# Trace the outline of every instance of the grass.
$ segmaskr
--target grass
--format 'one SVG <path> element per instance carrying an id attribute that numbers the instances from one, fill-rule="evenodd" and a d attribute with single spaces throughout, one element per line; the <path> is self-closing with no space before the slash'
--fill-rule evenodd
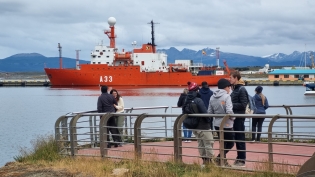
<path id="1" fill-rule="evenodd" d="M 294 175 L 269 172 L 246 172 L 220 168 L 213 165 L 208 165 L 202 169 L 199 163 L 189 164 L 177 163 L 170 160 L 163 162 L 153 161 L 157 158 L 153 151 L 152 157 L 145 160 L 108 159 L 103 159 L 100 157 L 77 157 L 62 156 L 58 154 L 58 145 L 53 136 L 39 136 L 37 139 L 32 141 L 32 149 L 26 150 L 25 148 L 21 148 L 20 154 L 14 158 L 17 161 L 24 164 L 32 164 L 44 169 L 45 168 L 51 168 L 55 171 L 66 171 L 74 175 L 79 174 L 96 177 L 107 176 L 113 176 L 115 174 L 124 173 L 123 176 L 130 177 L 165 177 L 163 176 L 172 177 L 215 177 L 225 177 L 234 176 L 247 177 L 251 176 L 258 177 L 293 177 Z M 266 167 L 257 166 L 257 169 L 262 169 Z"/>

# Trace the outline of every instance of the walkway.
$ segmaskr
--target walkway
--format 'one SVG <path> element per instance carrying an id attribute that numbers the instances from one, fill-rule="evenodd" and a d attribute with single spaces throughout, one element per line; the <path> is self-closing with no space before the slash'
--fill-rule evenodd
<path id="1" fill-rule="evenodd" d="M 297 172 L 300 166 L 293 166 L 296 165 L 303 165 L 305 161 L 311 157 L 295 156 L 298 155 L 307 155 L 311 156 L 315 151 L 315 144 L 299 143 L 290 143 L 285 142 L 273 145 L 273 150 L 275 154 L 273 155 L 274 161 L 283 164 L 281 165 L 274 165 L 274 170 L 280 172 Z M 166 161 L 173 160 L 173 141 L 166 141 L 164 142 L 156 142 L 142 143 L 142 158 L 148 160 L 162 161 Z M 245 169 L 252 170 L 267 170 L 269 166 L 265 163 L 257 163 L 257 161 L 262 162 L 268 162 L 268 155 L 261 152 L 268 152 L 268 144 L 263 142 L 259 143 L 253 143 L 249 142 L 246 143 L 247 149 L 247 160 Z M 197 143 L 198 142 L 194 141 L 190 143 L 183 143 L 183 163 L 197 163 L 201 164 L 202 160 L 196 156 L 200 156 L 199 155 L 197 147 Z M 108 156 L 112 157 L 125 158 L 134 158 L 134 144 L 127 144 L 122 147 L 114 148 L 109 149 Z M 82 155 L 91 155 L 100 156 L 99 148 L 91 148 L 89 149 L 80 150 L 78 153 Z M 236 156 L 235 145 L 232 150 L 228 153 L 227 158 L 230 159 L 229 162 L 232 165 Z M 214 148 L 215 154 L 218 154 L 219 150 L 219 142 L 215 141 Z M 289 155 L 279 155 L 275 153 L 284 153 Z M 250 151 L 258 151 L 261 153 L 253 152 Z M 307 145 L 312 146 L 307 148 Z M 147 153 L 153 153 L 151 154 L 145 154 Z M 295 164 L 293 165 L 287 165 L 289 164 Z M 303 145 L 301 146 L 296 146 L 297 145 Z M 291 146 L 294 144 L 295 146 Z"/>

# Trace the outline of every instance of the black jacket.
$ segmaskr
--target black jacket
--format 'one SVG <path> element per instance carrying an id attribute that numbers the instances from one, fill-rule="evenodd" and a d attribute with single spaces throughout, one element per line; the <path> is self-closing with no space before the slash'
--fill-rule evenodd
<path id="1" fill-rule="evenodd" d="M 117 101 L 115 99 L 113 95 L 106 93 L 102 93 L 98 98 L 97 106 L 97 110 L 99 113 L 106 112 L 116 112 L 115 109 L 114 105 L 115 103 L 117 106 Z"/>
<path id="2" fill-rule="evenodd" d="M 205 88 L 203 87 L 199 90 L 200 96 L 201 94 L 201 99 L 202 99 L 207 109 L 208 109 L 209 105 L 209 102 L 210 98 L 213 94 L 213 93 L 209 88 Z"/>
<path id="3" fill-rule="evenodd" d="M 187 95 L 186 101 L 194 100 L 198 108 L 199 113 L 197 114 L 206 114 L 208 113 L 204 103 L 200 97 L 200 94 L 194 91 L 189 91 Z M 212 125 L 212 119 L 208 117 L 200 117 L 200 120 L 198 125 L 196 129 L 204 130 L 208 130 L 211 129 Z"/>
<path id="4" fill-rule="evenodd" d="M 182 92 L 178 100 L 177 105 L 178 107 L 182 107 L 184 105 L 187 94 L 183 93 Z"/>
<path id="5" fill-rule="evenodd" d="M 233 110 L 234 114 L 245 114 L 245 110 L 248 103 L 248 99 L 247 95 L 248 95 L 246 88 L 241 84 L 238 84 L 234 86 L 234 89 L 230 96 L 233 104 Z"/>

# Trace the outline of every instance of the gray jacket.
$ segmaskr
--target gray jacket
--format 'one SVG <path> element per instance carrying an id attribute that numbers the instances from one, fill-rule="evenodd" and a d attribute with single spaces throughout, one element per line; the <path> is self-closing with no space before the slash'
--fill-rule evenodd
<path id="1" fill-rule="evenodd" d="M 233 111 L 233 106 L 230 95 L 223 89 L 219 89 L 215 91 L 214 92 L 212 96 L 211 96 L 209 105 L 208 109 L 208 113 L 211 114 L 234 114 Z M 227 120 L 224 125 L 224 128 L 232 128 L 233 126 L 234 120 L 235 118 L 234 117 Z M 215 127 L 220 127 L 220 125 L 223 119 L 222 117 L 215 117 L 214 124 Z"/>

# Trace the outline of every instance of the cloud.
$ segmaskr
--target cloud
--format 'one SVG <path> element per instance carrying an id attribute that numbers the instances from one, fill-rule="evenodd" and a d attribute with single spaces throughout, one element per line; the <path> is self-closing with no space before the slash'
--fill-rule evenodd
<path id="1" fill-rule="evenodd" d="M 80 49 L 80 59 L 89 60 L 91 51 L 97 43 L 102 42 L 108 46 L 109 41 L 103 31 L 108 28 L 107 19 L 112 16 L 116 18 L 117 22 L 115 26 L 117 35 L 116 44 L 119 49 L 132 50 L 131 42 L 136 40 L 138 44 L 150 42 L 151 38 L 150 27 L 148 23 L 152 20 L 157 23 L 155 27 L 155 35 L 158 48 L 164 48 L 175 47 L 179 49 L 187 48 L 197 50 L 208 47 L 212 48 L 219 47 L 221 51 L 256 56 L 262 56 L 280 52 L 289 54 L 295 51 L 314 50 L 315 46 L 314 38 L 315 34 L 314 30 L 315 13 L 314 9 L 315 1 L 309 0 L 298 1 L 292 0 L 243 0 L 223 1 L 219 0 L 205 1 L 200 0 L 190 1 L 175 0 L 171 1 L 163 0 L 158 1 L 100 0 L 91 1 L 59 0 L 50 1 L 44 0 L 33 1 L 15 0 L 1 0 L 0 5 L 0 21 L 1 25 L 0 36 L 0 58 L 4 58 L 17 53 L 27 53 L 36 52 L 48 56 L 58 56 L 57 44 L 61 43 L 63 50 L 63 56 L 75 58 L 75 50 Z"/>

